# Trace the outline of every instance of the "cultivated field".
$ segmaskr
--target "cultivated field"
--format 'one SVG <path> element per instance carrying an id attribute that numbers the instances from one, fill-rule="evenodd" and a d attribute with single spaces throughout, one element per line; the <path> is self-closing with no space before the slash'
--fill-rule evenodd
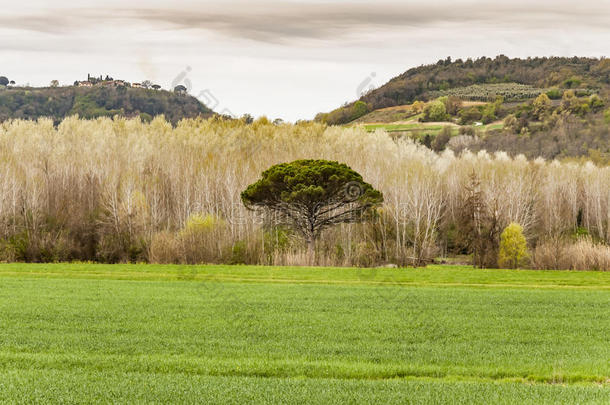
<path id="1" fill-rule="evenodd" d="M 610 273 L 586 272 L 478 270 L 465 267 L 434 266 L 424 269 L 293 268 L 267 267 L 52 264 L 0 264 L 0 402 L 78 403 L 95 402 L 288 403 L 567 403 L 608 403 L 610 399 Z"/>
<path id="2" fill-rule="evenodd" d="M 446 126 L 452 127 L 452 135 L 458 135 L 460 126 L 447 122 L 436 122 L 434 123 L 405 123 L 383 124 L 365 124 L 364 127 L 369 132 L 373 132 L 379 129 L 384 130 L 389 133 L 396 132 L 413 132 L 418 131 L 424 133 L 428 133 L 432 135 L 437 135 Z M 502 129 L 504 124 L 495 122 L 487 125 L 481 125 L 477 126 L 473 125 L 470 127 L 482 130 L 489 130 Z"/>
<path id="3" fill-rule="evenodd" d="M 482 101 L 493 101 L 498 96 L 502 96 L 505 101 L 512 101 L 529 99 L 534 98 L 548 90 L 534 87 L 534 86 L 515 83 L 499 83 L 495 84 L 477 84 L 469 86 L 449 89 L 441 91 L 431 92 L 432 97 L 449 96 L 455 96 L 465 100 Z"/>

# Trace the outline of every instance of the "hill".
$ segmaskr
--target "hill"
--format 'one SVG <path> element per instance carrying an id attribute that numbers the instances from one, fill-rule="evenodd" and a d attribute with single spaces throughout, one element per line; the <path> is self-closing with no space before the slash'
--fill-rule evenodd
<path id="1" fill-rule="evenodd" d="M 394 78 L 384 85 L 363 95 L 359 100 L 348 104 L 329 113 L 320 113 L 315 119 L 332 124 L 346 124 L 374 110 L 407 104 L 417 101 L 429 101 L 443 95 L 460 95 L 467 99 L 476 100 L 492 100 L 497 95 L 503 95 L 506 101 L 516 101 L 533 97 L 550 88 L 581 90 L 589 92 L 609 91 L 610 83 L 610 60 L 591 58 L 563 58 L 557 57 L 545 58 L 512 59 L 502 55 L 493 59 L 484 57 L 474 60 L 441 60 L 434 64 L 413 68 Z M 475 85 L 503 84 L 504 88 L 499 91 L 482 92 Z M 466 90 L 461 92 L 454 89 Z"/>
<path id="2" fill-rule="evenodd" d="M 463 61 L 442 60 L 435 64 L 411 69 L 379 88 L 364 95 L 358 100 L 330 112 L 318 114 L 316 120 L 332 125 L 363 125 L 369 130 L 385 129 L 395 137 L 408 136 L 437 151 L 447 148 L 459 152 L 467 148 L 471 150 L 506 151 L 513 155 L 523 154 L 530 158 L 541 156 L 548 159 L 588 157 L 602 164 L 610 164 L 610 68 L 610 59 L 580 58 L 544 58 L 510 59 L 504 56 Z"/>
<path id="3" fill-rule="evenodd" d="M 65 117 L 78 114 L 80 117 L 89 119 L 99 117 L 119 115 L 129 117 L 140 117 L 147 122 L 157 115 L 164 115 L 168 121 L 175 123 L 184 118 L 207 117 L 212 115 L 213 111 L 192 96 L 161 90 L 125 87 L 82 87 L 70 86 L 68 87 L 29 88 L 6 88 L 0 89 L 0 121 L 11 119 L 26 119 L 33 120 L 43 117 L 50 117 L 57 123 Z"/>

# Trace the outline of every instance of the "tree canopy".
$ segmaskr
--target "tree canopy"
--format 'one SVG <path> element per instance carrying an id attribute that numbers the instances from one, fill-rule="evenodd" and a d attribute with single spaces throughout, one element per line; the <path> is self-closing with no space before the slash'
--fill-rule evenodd
<path id="1" fill-rule="evenodd" d="M 518 223 L 510 223 L 501 234 L 500 247 L 498 261 L 500 266 L 506 268 L 517 268 L 524 265 L 529 256 L 526 239 L 523 234 L 523 228 Z"/>
<path id="2" fill-rule="evenodd" d="M 334 161 L 318 160 L 298 160 L 293 162 L 275 165 L 263 172 L 260 180 L 250 185 L 240 195 L 245 206 L 250 209 L 262 209 L 270 213 L 274 224 L 286 224 L 292 227 L 305 238 L 312 254 L 316 240 L 324 229 L 339 223 L 359 222 L 363 220 L 369 209 L 383 202 L 383 194 L 363 180 L 362 176 L 346 165 Z"/>

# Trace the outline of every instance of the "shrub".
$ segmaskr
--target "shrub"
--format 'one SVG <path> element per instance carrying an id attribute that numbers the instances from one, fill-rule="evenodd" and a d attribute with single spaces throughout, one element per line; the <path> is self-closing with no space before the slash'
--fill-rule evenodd
<path id="1" fill-rule="evenodd" d="M 469 126 L 461 126 L 459 129 L 459 135 L 466 135 L 471 137 L 475 136 L 475 129 Z"/>
<path id="2" fill-rule="evenodd" d="M 567 88 L 575 88 L 579 87 L 582 83 L 582 79 L 580 77 L 576 76 L 573 76 L 564 81 L 563 85 Z"/>
<path id="3" fill-rule="evenodd" d="M 447 114 L 454 116 L 457 115 L 458 111 L 461 109 L 462 105 L 463 104 L 461 99 L 457 97 L 453 96 L 447 96 L 449 97 L 445 97 L 441 98 L 441 99 L 445 105 Z"/>
<path id="4" fill-rule="evenodd" d="M 533 107 L 532 114 L 536 119 L 541 120 L 549 113 L 552 106 L 550 97 L 546 94 L 542 94 L 536 98 L 533 103 Z"/>
<path id="5" fill-rule="evenodd" d="M 447 117 L 447 113 L 445 103 L 441 100 L 435 100 L 434 102 L 428 103 L 424 109 L 424 118 L 423 116 L 424 121 L 444 121 Z"/>
<path id="6" fill-rule="evenodd" d="M 446 147 L 451 138 L 452 132 L 452 128 L 449 126 L 445 126 L 435 137 L 431 145 L 432 149 L 437 152 L 443 151 Z"/>
<path id="7" fill-rule="evenodd" d="M 429 134 L 425 134 L 420 140 L 421 144 L 427 147 L 428 148 L 432 149 L 432 141 L 433 139 L 431 135 Z"/>
<path id="8" fill-rule="evenodd" d="M 182 262 L 180 251 L 175 235 L 166 231 L 156 233 L 153 237 L 149 246 L 148 256 L 148 260 L 152 263 L 169 264 Z"/>
<path id="9" fill-rule="evenodd" d="M 247 249 L 246 242 L 242 241 L 236 241 L 234 245 L 232 246 L 231 250 L 231 254 L 230 258 L 229 263 L 233 265 L 240 264 L 246 264 L 247 260 Z"/>
<path id="10" fill-rule="evenodd" d="M 204 235 L 213 231 L 214 229 L 224 225 L 224 221 L 210 214 L 203 215 L 201 214 L 192 214 L 187 220 L 184 228 L 182 232 L 183 236 L 191 236 Z"/>
<path id="11" fill-rule="evenodd" d="M 498 262 L 500 267 L 509 268 L 517 268 L 521 267 L 525 264 L 529 257 L 527 246 L 527 242 L 523 234 L 523 229 L 518 223 L 510 223 L 502 233 L 500 239 L 500 247 L 498 257 Z"/>
<path id="12" fill-rule="evenodd" d="M 470 124 L 476 121 L 480 121 L 482 117 L 482 113 L 480 109 L 476 107 L 471 107 L 463 109 L 459 112 L 460 124 L 463 125 Z"/>
<path id="13" fill-rule="evenodd" d="M 469 135 L 459 135 L 450 139 L 448 143 L 449 148 L 455 151 L 460 151 L 473 145 L 477 143 L 478 139 L 477 137 Z"/>
<path id="14" fill-rule="evenodd" d="M 365 115 L 369 112 L 369 108 L 367 104 L 365 102 L 361 101 L 357 101 L 352 108 L 351 119 L 351 120 L 355 120 Z"/>
<path id="15" fill-rule="evenodd" d="M 599 111 L 603 108 L 605 104 L 603 100 L 596 94 L 589 96 L 589 100 L 588 102 L 591 109 L 595 112 Z"/>
<path id="16" fill-rule="evenodd" d="M 567 239 L 551 238 L 539 244 L 534 251 L 532 257 L 532 267 L 536 269 L 579 270 L 595 270 L 610 271 L 610 246 L 594 243 L 591 237 L 581 237 L 575 243 Z"/>
<path id="17" fill-rule="evenodd" d="M 519 121 L 516 117 L 515 115 L 511 114 L 504 119 L 504 129 L 511 132 L 515 133 L 519 131 L 520 127 L 519 125 Z"/>
<path id="18" fill-rule="evenodd" d="M 223 251 L 223 243 L 227 229 L 227 225 L 225 221 L 211 214 L 193 214 L 187 220 L 184 227 L 178 234 L 178 240 L 185 262 L 191 264 L 206 263 L 217 262 Z"/>
<path id="19" fill-rule="evenodd" d="M 481 119 L 484 124 L 488 124 L 496 120 L 497 119 L 496 112 L 496 108 L 494 104 L 488 104 L 483 108 Z"/>
<path id="20" fill-rule="evenodd" d="M 153 118 L 150 114 L 143 112 L 141 113 L 140 114 L 140 119 L 145 123 L 150 123 L 153 119 Z"/>
<path id="21" fill-rule="evenodd" d="M 411 108 L 413 112 L 417 114 L 422 113 L 425 107 L 425 103 L 421 101 L 417 100 L 412 104 Z"/>
<path id="22" fill-rule="evenodd" d="M 554 87 L 547 91 L 546 94 L 551 100 L 556 100 L 561 99 L 563 92 L 558 88 Z"/>

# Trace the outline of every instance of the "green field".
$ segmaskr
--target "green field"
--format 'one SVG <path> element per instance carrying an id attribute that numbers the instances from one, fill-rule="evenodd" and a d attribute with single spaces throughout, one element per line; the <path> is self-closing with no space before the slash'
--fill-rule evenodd
<path id="1" fill-rule="evenodd" d="M 389 133 L 400 132 L 412 133 L 418 130 L 422 135 L 429 134 L 435 137 L 446 125 L 432 125 L 420 123 L 413 123 L 411 124 L 364 124 L 364 128 L 369 132 L 373 132 L 379 129 L 384 130 Z M 469 126 L 481 131 L 496 130 L 501 129 L 505 126 L 501 123 L 495 123 L 491 124 L 474 126 Z M 452 126 L 452 135 L 454 136 L 459 134 L 459 126 Z"/>
<path id="2" fill-rule="evenodd" d="M 0 264 L 0 402 L 41 403 L 135 402 L 246 403 L 566 403 L 609 403 L 610 395 L 610 273 L 538 271 L 475 270 L 466 267 L 434 266 L 424 269 L 281 268 L 245 266 L 188 266 L 53 264 L 46 265 Z"/>
<path id="3" fill-rule="evenodd" d="M 388 132 L 393 132 L 412 131 L 416 130 L 427 131 L 434 133 L 438 132 L 443 129 L 444 125 L 426 125 L 418 123 L 411 124 L 365 124 L 364 126 L 367 131 L 372 132 L 378 129 L 382 129 Z"/>

